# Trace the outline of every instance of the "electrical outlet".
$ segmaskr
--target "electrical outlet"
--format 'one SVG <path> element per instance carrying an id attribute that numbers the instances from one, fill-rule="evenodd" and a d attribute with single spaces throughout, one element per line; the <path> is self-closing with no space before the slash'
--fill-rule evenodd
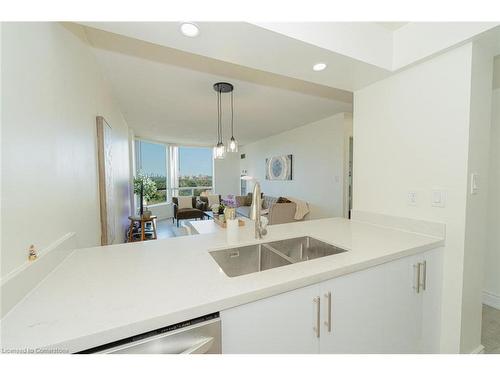
<path id="1" fill-rule="evenodd" d="M 413 191 L 409 191 L 411 192 L 408 192 L 407 201 L 408 205 L 413 206 L 417 206 L 418 202 L 417 197 L 417 192 Z"/>

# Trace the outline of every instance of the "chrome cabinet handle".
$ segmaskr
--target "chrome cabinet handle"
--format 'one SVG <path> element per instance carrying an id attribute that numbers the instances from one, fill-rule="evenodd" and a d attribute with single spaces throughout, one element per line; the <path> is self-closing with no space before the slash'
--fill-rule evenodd
<path id="1" fill-rule="evenodd" d="M 316 327 L 313 327 L 313 329 L 316 333 L 316 337 L 319 338 L 320 336 L 320 319 L 321 321 L 320 314 L 320 298 L 319 296 L 313 299 L 315 300 L 313 300 L 316 304 L 317 311 L 316 312 Z"/>
<path id="2" fill-rule="evenodd" d="M 426 261 L 423 261 L 423 263 L 421 263 L 422 274 L 421 281 L 421 287 L 424 292 L 426 289 Z"/>
<path id="3" fill-rule="evenodd" d="M 418 263 L 413 265 L 414 271 L 414 275 L 416 272 L 416 279 L 417 277 L 416 284 L 414 280 L 414 285 L 413 287 L 417 294 L 420 293 L 421 279 L 420 277 L 421 273 L 421 264 L 420 262 Z"/>
<path id="4" fill-rule="evenodd" d="M 332 319 L 331 315 L 332 311 L 332 296 L 331 292 L 329 292 L 324 295 L 328 302 L 327 309 L 327 320 L 324 321 L 325 326 L 326 325 L 328 332 L 331 332 L 331 323 Z"/>

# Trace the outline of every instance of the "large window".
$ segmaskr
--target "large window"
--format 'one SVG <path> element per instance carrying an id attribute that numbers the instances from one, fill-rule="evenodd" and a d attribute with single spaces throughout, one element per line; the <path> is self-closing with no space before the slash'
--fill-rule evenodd
<path id="1" fill-rule="evenodd" d="M 198 196 L 205 191 L 211 191 L 213 188 L 213 154 L 211 148 L 193 147 L 177 147 L 178 153 L 178 194 L 182 196 Z"/>
<path id="2" fill-rule="evenodd" d="M 149 176 L 155 182 L 158 192 L 157 197 L 147 203 L 151 205 L 169 202 L 172 196 L 198 196 L 205 191 L 209 192 L 213 190 L 213 157 L 211 148 L 201 147 L 194 147 L 176 146 L 146 141 L 139 139 L 135 140 L 135 150 L 136 172 Z"/>
<path id="3" fill-rule="evenodd" d="M 167 146 L 163 144 L 154 143 L 141 140 L 135 140 L 136 166 L 137 173 L 141 173 L 150 177 L 155 182 L 158 192 L 155 198 L 148 202 L 148 204 L 157 204 L 167 202 Z"/>

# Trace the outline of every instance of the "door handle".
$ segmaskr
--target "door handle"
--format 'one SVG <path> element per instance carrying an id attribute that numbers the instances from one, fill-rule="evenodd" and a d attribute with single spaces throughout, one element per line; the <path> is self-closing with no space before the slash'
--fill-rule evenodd
<path id="1" fill-rule="evenodd" d="M 417 294 L 420 293 L 421 281 L 421 264 L 419 261 L 418 263 L 413 265 L 414 273 L 414 284 L 413 288 L 416 292 Z M 415 280 L 415 274 L 416 276 L 416 283 Z"/>
<path id="2" fill-rule="evenodd" d="M 421 280 L 421 287 L 424 292 L 426 289 L 426 261 L 423 261 L 421 264 L 422 275 Z"/>
<path id="3" fill-rule="evenodd" d="M 312 328 L 315 331 L 317 339 L 318 338 L 320 337 L 320 324 L 321 318 L 320 314 L 321 310 L 320 308 L 321 302 L 320 303 L 320 298 L 319 296 L 315 298 L 314 299 L 313 301 L 316 305 L 316 326 Z"/>
<path id="4" fill-rule="evenodd" d="M 209 337 L 200 342 L 197 342 L 196 344 L 182 352 L 179 354 L 204 354 L 211 348 L 214 341 L 214 337 Z"/>
<path id="5" fill-rule="evenodd" d="M 326 325 L 328 332 L 331 332 L 331 326 L 332 316 L 331 318 L 332 310 L 332 296 L 331 292 L 329 292 L 324 295 L 327 300 L 327 320 L 323 323 Z"/>

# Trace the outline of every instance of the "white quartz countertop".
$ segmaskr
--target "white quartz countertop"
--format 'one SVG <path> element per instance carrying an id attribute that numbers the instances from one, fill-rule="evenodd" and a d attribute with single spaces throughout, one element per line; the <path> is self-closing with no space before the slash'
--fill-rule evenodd
<path id="1" fill-rule="evenodd" d="M 160 240 L 82 249 L 76 250 L 68 257 L 2 319 L 2 348 L 53 348 L 75 352 L 253 301 L 393 260 L 442 246 L 444 239 L 338 218 L 331 218 L 271 226 L 264 240 L 258 241 L 253 238 L 253 225 L 240 227 L 239 244 L 248 244 L 308 235 L 349 251 L 340 254 L 232 278 L 226 276 L 209 254 L 210 250 L 235 247 L 226 243 L 225 231 Z"/>

